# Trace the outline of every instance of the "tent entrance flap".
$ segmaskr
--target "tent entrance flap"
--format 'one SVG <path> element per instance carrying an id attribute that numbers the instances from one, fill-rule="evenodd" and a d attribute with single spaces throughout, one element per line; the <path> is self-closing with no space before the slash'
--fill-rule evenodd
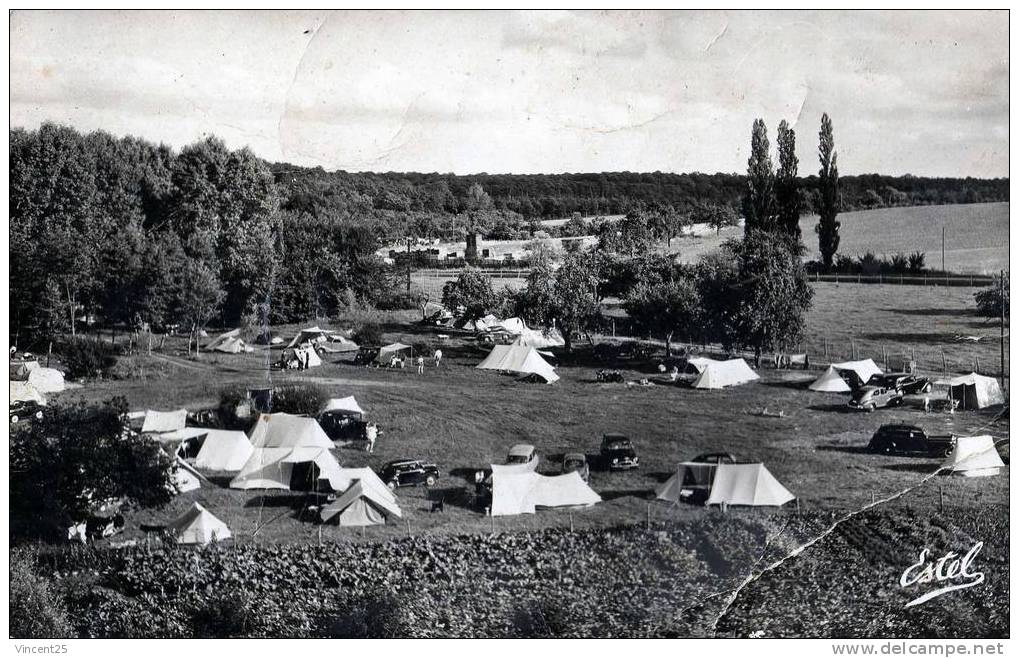
<path id="1" fill-rule="evenodd" d="M 320 489 L 320 483 L 321 471 L 317 464 L 311 461 L 301 462 L 293 463 L 290 476 L 290 489 L 296 491 L 309 491 L 314 492 Z"/>

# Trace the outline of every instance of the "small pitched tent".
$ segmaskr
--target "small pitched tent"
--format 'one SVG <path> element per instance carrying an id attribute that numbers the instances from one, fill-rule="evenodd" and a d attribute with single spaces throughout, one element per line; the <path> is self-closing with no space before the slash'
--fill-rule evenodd
<path id="1" fill-rule="evenodd" d="M 693 491 L 693 487 L 704 489 L 710 489 L 717 465 L 706 463 L 683 462 L 678 465 L 676 473 L 655 490 L 657 499 L 678 503 Z"/>
<path id="2" fill-rule="evenodd" d="M 543 476 L 531 470 L 520 468 L 516 465 L 508 466 L 492 465 L 492 499 L 491 512 L 492 516 L 526 514 L 533 514 L 537 508 L 591 506 L 601 501 L 601 497 L 587 485 L 576 471 L 556 476 Z"/>
<path id="3" fill-rule="evenodd" d="M 706 364 L 704 369 L 692 384 L 693 388 L 704 389 L 715 389 L 747 383 L 759 379 L 758 375 L 740 358 L 723 361 L 716 361 Z"/>
<path id="4" fill-rule="evenodd" d="M 225 332 L 206 344 L 205 351 L 216 351 L 226 353 L 236 353 L 244 351 L 245 346 L 244 341 L 239 338 L 240 328 Z"/>
<path id="5" fill-rule="evenodd" d="M 938 381 L 935 384 L 948 386 L 951 399 L 959 401 L 960 409 L 981 409 L 986 407 L 1004 403 L 1004 397 L 1001 389 L 996 379 L 975 373 Z"/>
<path id="6" fill-rule="evenodd" d="M 179 544 L 199 544 L 206 545 L 211 542 L 220 541 L 231 538 L 231 532 L 226 525 L 198 503 L 194 503 L 190 509 L 173 521 L 167 524 L 167 529 L 176 539 Z"/>
<path id="7" fill-rule="evenodd" d="M 27 381 L 38 391 L 43 394 L 47 394 L 61 392 L 65 390 L 65 382 L 63 373 L 61 371 L 51 368 L 36 367 L 28 372 Z"/>
<path id="8" fill-rule="evenodd" d="M 947 457 L 941 468 L 952 474 L 970 477 L 990 476 L 999 474 L 1004 464 L 995 446 L 993 438 L 987 434 L 978 436 L 958 437 L 955 449 Z"/>
<path id="9" fill-rule="evenodd" d="M 830 365 L 842 374 L 851 373 L 850 377 L 854 379 L 854 386 L 860 386 L 865 384 L 873 375 L 882 373 L 881 369 L 876 365 L 872 359 L 861 360 L 830 364 Z"/>
<path id="10" fill-rule="evenodd" d="M 466 321 L 460 328 L 471 331 L 475 331 L 484 333 L 491 329 L 499 326 L 500 322 L 494 315 L 489 314 L 477 320 Z"/>
<path id="11" fill-rule="evenodd" d="M 839 374 L 834 366 L 829 366 L 825 372 L 807 387 L 811 390 L 822 392 L 841 393 L 846 393 L 851 392 L 851 388 Z"/>
<path id="12" fill-rule="evenodd" d="M 319 480 L 327 480 L 331 488 L 338 491 L 345 488 L 349 479 L 344 477 L 338 462 L 331 451 L 333 444 L 315 419 L 282 413 L 261 415 L 249 435 L 253 448 L 251 455 L 230 484 L 230 488 L 245 489 L 271 489 L 316 488 Z"/>
<path id="13" fill-rule="evenodd" d="M 365 526 L 385 524 L 388 519 L 392 517 L 400 518 L 403 514 L 391 494 L 388 498 L 375 488 L 358 480 L 353 483 L 337 500 L 323 507 L 320 512 L 320 518 L 323 523 L 335 518 L 340 526 Z"/>
<path id="14" fill-rule="evenodd" d="M 780 506 L 796 498 L 760 463 L 750 464 L 723 464 L 718 464 L 713 478 L 710 495 L 704 505 L 719 504 L 757 506 Z"/>
<path id="15" fill-rule="evenodd" d="M 381 348 L 375 360 L 378 364 L 388 365 L 394 356 L 408 357 L 413 348 L 400 342 L 396 342 L 385 346 Z"/>
<path id="16" fill-rule="evenodd" d="M 364 412 L 357 402 L 354 396 L 348 396 L 343 398 L 334 398 L 327 401 L 323 406 L 320 412 L 320 415 L 328 414 L 332 413 L 349 416 L 353 416 L 360 419 L 364 416 Z"/>
<path id="17" fill-rule="evenodd" d="M 690 357 L 686 359 L 688 373 L 693 374 L 702 374 L 709 364 L 714 363 L 718 363 L 721 361 L 704 357 Z"/>
<path id="18" fill-rule="evenodd" d="M 183 429 L 186 425 L 187 413 L 186 408 L 173 411 L 165 411 L 146 410 L 144 420 L 141 431 L 143 433 L 161 433 L 170 432 Z"/>
<path id="19" fill-rule="evenodd" d="M 516 373 L 528 376 L 536 376 L 548 383 L 553 383 L 559 379 L 552 366 L 541 357 L 533 347 L 517 345 L 497 345 L 476 368 Z"/>
<path id="20" fill-rule="evenodd" d="M 254 449 L 245 432 L 213 429 L 204 436 L 194 462 L 195 468 L 217 471 L 238 471 L 246 464 Z"/>
<path id="21" fill-rule="evenodd" d="M 522 319 L 518 317 L 512 317 L 514 318 L 509 318 L 498 323 L 497 328 L 514 335 L 521 335 L 528 329 Z"/>
<path id="22" fill-rule="evenodd" d="M 27 381 L 30 372 L 35 369 L 41 367 L 37 360 L 29 360 L 27 361 L 12 361 L 9 365 L 9 375 L 11 380 Z"/>
<path id="23" fill-rule="evenodd" d="M 46 401 L 43 395 L 29 382 L 17 381 L 9 381 L 10 399 L 10 404 L 22 402 L 34 402 L 41 405 L 45 405 Z"/>

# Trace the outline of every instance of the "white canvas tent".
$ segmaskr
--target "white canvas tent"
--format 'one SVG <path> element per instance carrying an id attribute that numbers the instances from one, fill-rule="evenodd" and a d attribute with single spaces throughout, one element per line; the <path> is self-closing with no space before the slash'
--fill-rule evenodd
<path id="1" fill-rule="evenodd" d="M 508 333 L 515 335 L 521 335 L 528 329 L 522 319 L 518 317 L 513 317 L 499 322 L 497 326 Z"/>
<path id="2" fill-rule="evenodd" d="M 25 361 L 11 361 L 9 365 L 9 377 L 13 380 L 27 381 L 29 373 L 33 370 L 41 367 L 37 360 L 29 360 Z"/>
<path id="3" fill-rule="evenodd" d="M 182 460 L 178 458 L 176 460 L 176 468 L 171 479 L 173 485 L 176 493 L 184 493 L 201 488 L 201 476 L 192 467 Z"/>
<path id="4" fill-rule="evenodd" d="M 692 384 L 693 388 L 704 389 L 719 389 L 724 387 L 738 385 L 758 380 L 759 376 L 740 358 L 723 361 L 714 361 L 707 364 Z"/>
<path id="5" fill-rule="evenodd" d="M 413 348 L 411 346 L 398 342 L 381 347 L 376 358 L 376 362 L 384 365 L 388 365 L 394 356 L 400 355 L 407 357 Z"/>
<path id="6" fill-rule="evenodd" d="M 481 319 L 470 321 L 466 321 L 460 328 L 471 331 L 486 332 L 493 328 L 498 326 L 500 322 L 498 318 L 492 314 L 488 314 Z"/>
<path id="7" fill-rule="evenodd" d="M 951 399 L 959 401 L 960 409 L 981 409 L 986 407 L 1004 403 L 1004 397 L 1001 389 L 996 379 L 980 375 L 976 373 L 969 374 L 944 380 L 938 380 L 935 384 L 949 387 L 949 394 Z"/>
<path id="8" fill-rule="evenodd" d="M 970 477 L 990 476 L 999 474 L 1004 464 L 995 446 L 993 438 L 987 434 L 978 436 L 957 437 L 956 447 L 940 467 L 952 474 Z"/>
<path id="9" fill-rule="evenodd" d="M 359 351 L 359 345 L 338 333 L 332 333 L 328 335 L 328 340 L 323 343 L 319 343 L 320 348 L 326 351 L 341 353 Z"/>
<path id="10" fill-rule="evenodd" d="M 391 494 L 387 497 L 374 487 L 357 480 L 335 501 L 323 507 L 320 512 L 320 521 L 325 522 L 335 518 L 340 526 L 356 527 L 385 524 L 390 517 L 401 518 L 402 512 Z"/>
<path id="11" fill-rule="evenodd" d="M 557 347 L 565 345 L 565 341 L 559 331 L 553 328 L 546 331 L 525 328 L 523 332 L 513 341 L 512 345 L 532 347 L 536 349 L 544 349 L 552 347 Z"/>
<path id="12" fill-rule="evenodd" d="M 332 452 L 333 444 L 315 419 L 281 413 L 261 415 L 249 435 L 253 449 L 251 455 L 230 484 L 230 488 L 245 489 L 290 489 L 296 465 L 302 465 L 315 471 L 319 480 L 328 480 L 331 488 L 340 491 L 348 486 L 349 479 L 344 477 L 338 462 Z"/>
<path id="13" fill-rule="evenodd" d="M 686 359 L 688 370 L 691 370 L 697 374 L 702 374 L 709 364 L 714 363 L 720 363 L 720 361 L 705 357 L 690 357 Z"/>
<path id="14" fill-rule="evenodd" d="M 872 359 L 865 359 L 863 360 L 851 361 L 831 364 L 831 366 L 841 373 L 843 371 L 853 372 L 861 385 L 865 384 L 873 375 L 882 373 L 881 369 L 876 365 Z"/>
<path id="15" fill-rule="evenodd" d="M 676 473 L 656 489 L 656 499 L 677 503 L 683 499 L 685 493 L 692 493 L 692 486 L 707 488 L 711 485 L 717 465 L 705 463 L 683 462 L 678 465 Z"/>
<path id="16" fill-rule="evenodd" d="M 249 353 L 254 351 L 254 348 L 248 345 L 241 338 L 230 338 L 215 346 L 211 351 L 234 354 L 241 353 Z"/>
<path id="17" fill-rule="evenodd" d="M 716 504 L 756 506 L 780 506 L 796 498 L 760 463 L 748 464 L 718 464 L 713 478 L 710 495 L 704 505 Z"/>
<path id="18" fill-rule="evenodd" d="M 198 503 L 193 503 L 192 507 L 179 517 L 167 525 L 167 529 L 176 539 L 179 544 L 199 544 L 206 545 L 211 542 L 220 541 L 231 538 L 231 533 L 228 527 L 220 520 Z"/>
<path id="19" fill-rule="evenodd" d="M 537 508 L 591 506 L 601 501 L 601 497 L 587 485 L 576 471 L 556 476 L 543 476 L 531 470 L 497 465 L 492 465 L 492 498 L 491 515 L 498 516 L 524 514 L 533 514 Z"/>
<path id="20" fill-rule="evenodd" d="M 205 345 L 205 351 L 217 351 L 227 353 L 236 353 L 243 350 L 244 345 L 244 341 L 239 339 L 240 327 L 221 334 Z"/>
<path id="21" fill-rule="evenodd" d="M 822 392 L 843 393 L 851 392 L 851 388 L 841 376 L 834 366 L 829 366 L 827 370 L 807 387 L 811 390 Z"/>
<path id="22" fill-rule="evenodd" d="M 170 432 L 183 429 L 186 424 L 187 414 L 187 410 L 182 408 L 174 411 L 166 411 L 146 410 L 141 432 L 144 433 L 161 433 Z"/>
<path id="23" fill-rule="evenodd" d="M 43 394 L 47 394 L 61 392 L 65 390 L 65 380 L 62 372 L 52 368 L 37 367 L 32 369 L 28 372 L 27 381 L 30 384 L 38 391 Z"/>
<path id="24" fill-rule="evenodd" d="M 306 355 L 306 359 L 307 367 L 317 367 L 322 365 L 322 359 L 318 354 L 314 346 L 310 345 L 302 348 L 300 347 L 296 348 L 294 352 L 299 352 Z"/>
<path id="25" fill-rule="evenodd" d="M 356 416 L 361 419 L 364 415 L 364 412 L 357 402 L 354 396 L 348 396 L 343 398 L 334 398 L 327 401 L 323 406 L 320 412 L 320 415 L 332 413 L 339 413 L 339 414 Z"/>
<path id="26" fill-rule="evenodd" d="M 34 402 L 41 405 L 47 404 L 45 398 L 30 382 L 16 381 L 9 381 L 10 399 L 10 403 L 13 404 L 21 402 Z"/>
<path id="27" fill-rule="evenodd" d="M 560 380 L 553 367 L 541 357 L 533 347 L 517 345 L 496 345 L 488 355 L 476 368 L 516 373 L 524 375 L 535 375 L 550 384 Z"/>
<path id="28" fill-rule="evenodd" d="M 316 326 L 300 330 L 299 334 L 285 347 L 294 347 L 302 345 L 306 343 L 314 343 L 326 341 L 333 332 L 329 330 L 324 330 Z"/>
<path id="29" fill-rule="evenodd" d="M 238 471 L 246 464 L 254 449 L 249 439 L 245 433 L 238 431 L 211 429 L 206 433 L 193 463 L 196 468 L 215 471 Z"/>

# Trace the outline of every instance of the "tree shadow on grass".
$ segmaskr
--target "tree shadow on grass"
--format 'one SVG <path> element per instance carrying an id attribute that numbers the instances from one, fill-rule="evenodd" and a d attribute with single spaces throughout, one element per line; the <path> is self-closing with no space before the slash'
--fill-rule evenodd
<path id="1" fill-rule="evenodd" d="M 905 343 L 930 344 L 956 343 L 955 337 L 956 333 L 901 332 L 891 332 L 885 333 L 877 332 L 860 335 L 860 338 L 868 340 Z"/>
<path id="2" fill-rule="evenodd" d="M 608 490 L 598 492 L 603 501 L 608 501 L 626 497 L 632 497 L 644 500 L 649 500 L 654 498 L 654 491 L 649 489 L 622 489 L 618 490 Z"/>
<path id="3" fill-rule="evenodd" d="M 856 446 L 834 445 L 828 444 L 830 445 L 818 445 L 814 448 L 819 451 L 836 452 L 840 452 L 848 454 L 874 454 L 865 446 Z"/>
<path id="4" fill-rule="evenodd" d="M 914 309 L 884 308 L 885 311 L 911 316 L 935 316 L 958 317 L 974 316 L 975 314 L 972 309 L 946 308 L 930 308 Z"/>
<path id="5" fill-rule="evenodd" d="M 763 385 L 770 387 L 783 388 L 801 391 L 808 389 L 809 384 L 813 382 L 815 378 L 809 378 L 811 379 L 795 380 L 787 380 L 762 382 Z"/>
<path id="6" fill-rule="evenodd" d="M 676 475 L 676 471 L 668 472 L 651 472 L 647 473 L 647 476 L 653 479 L 658 483 L 663 483 L 673 476 Z"/>
<path id="7" fill-rule="evenodd" d="M 812 405 L 807 408 L 810 410 L 817 411 L 842 413 L 846 414 L 853 413 L 859 413 L 855 410 L 850 408 L 844 403 L 840 404 L 822 404 Z"/>
<path id="8" fill-rule="evenodd" d="M 305 493 L 294 493 L 296 494 L 272 495 L 261 495 L 253 497 L 245 503 L 244 508 L 251 508 L 262 507 L 269 508 L 281 508 L 288 507 L 292 509 L 298 509 L 304 507 L 305 503 Z"/>
<path id="9" fill-rule="evenodd" d="M 910 462 L 887 465 L 882 468 L 885 470 L 900 472 L 910 472 L 926 474 L 930 474 L 937 470 L 940 464 L 936 462 L 928 462 Z"/>
<path id="10" fill-rule="evenodd" d="M 472 511 L 478 511 L 475 498 L 471 490 L 463 486 L 456 487 L 430 488 L 427 493 L 427 497 L 431 504 L 426 510 L 430 512 L 433 510 L 433 505 L 440 502 L 445 506 L 450 506 Z M 441 513 L 437 509 L 435 513 Z"/>

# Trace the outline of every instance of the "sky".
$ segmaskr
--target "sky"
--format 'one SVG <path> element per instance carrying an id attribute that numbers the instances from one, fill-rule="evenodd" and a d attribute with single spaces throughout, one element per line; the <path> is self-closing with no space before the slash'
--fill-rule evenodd
<path id="1" fill-rule="evenodd" d="M 11 16 L 10 125 L 32 129 L 45 121 L 139 137 L 178 148 L 212 134 L 236 149 L 247 145 L 262 158 L 334 170 L 476 173 L 647 172 L 745 172 L 753 119 L 764 118 L 772 141 L 782 118 L 796 130 L 801 174 L 817 173 L 817 135 L 823 111 L 832 117 L 841 172 L 986 177 L 1008 176 L 1008 12 L 788 12 L 561 11 L 551 12 L 341 12 L 125 12 L 13 12 Z"/>

